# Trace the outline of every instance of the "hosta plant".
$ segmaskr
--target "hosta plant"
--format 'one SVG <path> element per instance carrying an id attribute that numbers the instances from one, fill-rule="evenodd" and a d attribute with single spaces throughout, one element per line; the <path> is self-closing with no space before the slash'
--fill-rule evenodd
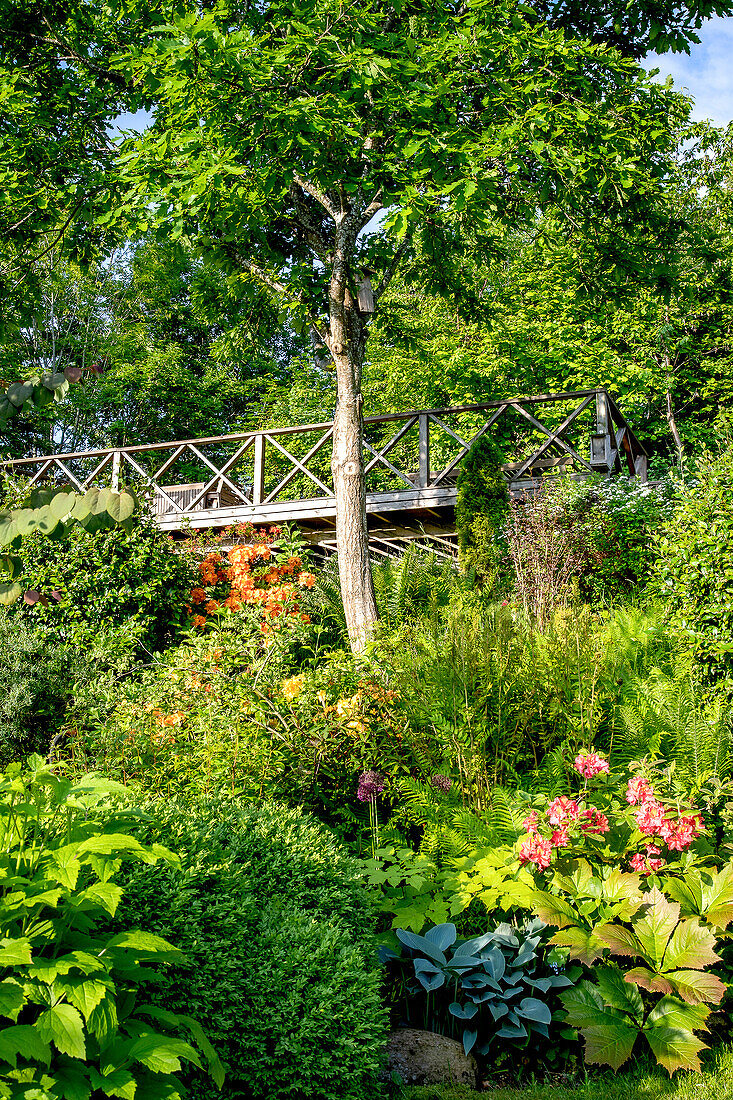
<path id="1" fill-rule="evenodd" d="M 437 1030 L 445 1030 L 461 1038 L 467 1054 L 475 1048 L 478 1054 L 486 1055 L 498 1039 L 526 1046 L 534 1035 L 548 1039 L 553 1013 L 548 1001 L 553 991 L 570 987 L 581 974 L 578 966 L 566 973 L 558 973 L 563 956 L 556 952 L 550 960 L 544 961 L 542 947 L 546 925 L 535 919 L 520 930 L 506 923 L 480 936 L 467 940 L 458 939 L 455 924 L 445 923 L 431 928 L 424 936 L 400 929 L 397 934 L 414 972 L 413 994 L 423 992 L 428 995 L 427 1013 Z"/>
<path id="2" fill-rule="evenodd" d="M 140 990 L 154 973 L 150 966 L 180 960 L 182 954 L 166 940 L 140 931 L 105 932 L 105 923 L 117 910 L 123 891 L 114 880 L 123 860 L 175 861 L 175 857 L 161 846 L 143 847 L 127 830 L 135 818 L 118 806 L 125 789 L 91 775 L 74 783 L 32 756 L 26 768 L 14 763 L 0 777 L 0 1097 L 28 1100 L 87 1100 L 108 1095 L 130 1100 L 174 1100 L 183 1094 L 177 1076 L 183 1059 L 200 1066 L 202 1054 L 216 1080 L 223 1082 L 222 1068 L 197 1022 L 146 1005 Z M 178 1036 L 187 1032 L 198 1049 Z"/>

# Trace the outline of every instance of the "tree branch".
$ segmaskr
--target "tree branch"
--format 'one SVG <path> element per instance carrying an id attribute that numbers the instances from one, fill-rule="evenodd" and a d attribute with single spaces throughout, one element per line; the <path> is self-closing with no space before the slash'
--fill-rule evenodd
<path id="1" fill-rule="evenodd" d="M 325 192 L 309 181 L 304 179 L 295 171 L 293 175 L 294 182 L 304 191 L 317 201 L 335 222 L 338 225 L 342 217 L 330 201 Z"/>
<path id="2" fill-rule="evenodd" d="M 411 240 L 406 236 L 395 252 L 389 265 L 374 292 L 374 296 L 375 302 L 378 301 L 387 289 L 395 273 L 400 262 L 408 248 Z"/>

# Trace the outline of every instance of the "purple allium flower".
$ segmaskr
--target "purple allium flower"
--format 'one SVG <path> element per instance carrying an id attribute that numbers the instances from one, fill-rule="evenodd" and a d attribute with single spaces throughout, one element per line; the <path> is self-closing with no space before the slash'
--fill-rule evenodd
<path id="1" fill-rule="evenodd" d="M 452 788 L 452 781 L 449 777 L 439 773 L 437 773 L 431 777 L 430 782 L 433 787 L 447 793 Z"/>
<path id="2" fill-rule="evenodd" d="M 385 789 L 385 779 L 379 772 L 371 770 L 365 772 L 360 775 L 357 793 L 357 799 L 363 802 L 371 801 L 375 799 L 377 795 Z"/>

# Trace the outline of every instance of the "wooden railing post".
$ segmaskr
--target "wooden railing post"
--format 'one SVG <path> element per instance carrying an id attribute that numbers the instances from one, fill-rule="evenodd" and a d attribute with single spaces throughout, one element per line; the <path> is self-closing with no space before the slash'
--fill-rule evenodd
<path id="1" fill-rule="evenodd" d="M 610 471 L 614 460 L 612 444 L 610 411 L 606 391 L 597 391 L 596 396 L 596 432 L 591 436 L 590 447 L 590 463 L 594 470 Z"/>
<path id="2" fill-rule="evenodd" d="M 254 458 L 253 491 L 252 499 L 253 505 L 258 505 L 262 503 L 264 498 L 264 471 L 266 439 L 262 433 L 256 433 L 254 441 Z"/>
<path id="3" fill-rule="evenodd" d="M 113 452 L 112 465 L 111 486 L 112 492 L 119 492 L 121 457 L 119 449 Z"/>
<path id="4" fill-rule="evenodd" d="M 430 439 L 429 416 L 424 412 L 419 414 L 419 460 L 417 486 L 420 488 L 427 488 L 430 480 Z"/>

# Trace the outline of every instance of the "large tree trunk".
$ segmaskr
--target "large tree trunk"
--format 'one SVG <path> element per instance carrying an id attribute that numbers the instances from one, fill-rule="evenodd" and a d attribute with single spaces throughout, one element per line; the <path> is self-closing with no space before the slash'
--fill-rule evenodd
<path id="1" fill-rule="evenodd" d="M 332 302 L 330 333 L 330 349 L 337 375 L 337 401 L 334 420 L 332 469 L 336 506 L 336 537 L 341 592 L 350 644 L 353 653 L 363 653 L 378 618 L 369 556 L 364 465 L 362 444 L 363 424 L 361 381 L 365 336 L 354 304 L 347 289 L 340 302 Z"/>

